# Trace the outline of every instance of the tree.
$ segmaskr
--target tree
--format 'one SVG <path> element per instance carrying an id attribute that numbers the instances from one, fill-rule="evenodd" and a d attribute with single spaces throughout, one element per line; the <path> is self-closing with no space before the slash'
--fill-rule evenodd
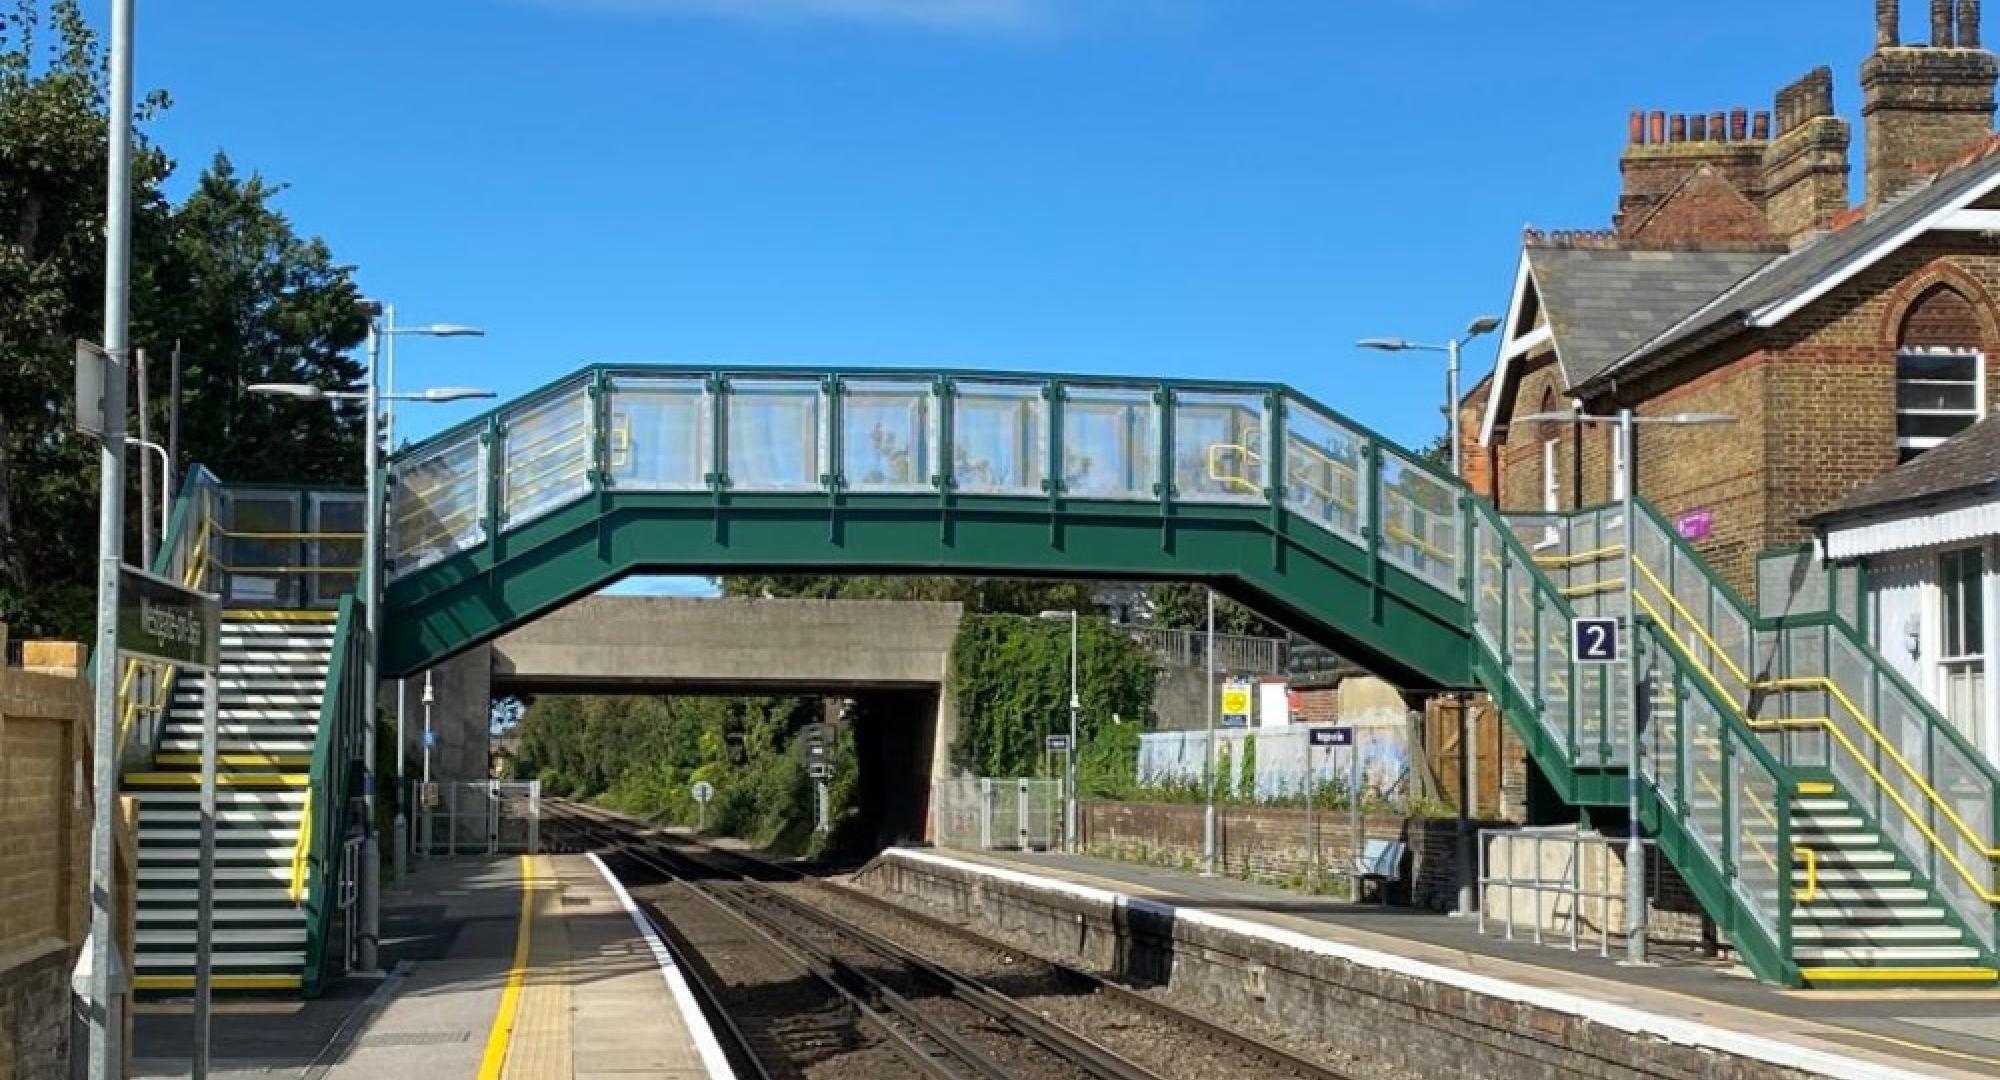
<path id="1" fill-rule="evenodd" d="M 1095 610 L 1095 587 L 1091 582 L 990 578 L 866 576 L 779 576 L 726 577 L 720 580 L 725 595 L 743 597 L 959 602 L 971 613 L 1033 615 L 1044 610 Z"/>
<path id="2" fill-rule="evenodd" d="M 1147 595 L 1153 607 L 1153 623 L 1166 628 L 1198 631 L 1206 628 L 1206 591 L 1203 586 L 1180 583 L 1150 585 Z M 1218 595 L 1216 601 L 1216 629 L 1218 633 L 1281 638 L 1286 636 L 1285 630 L 1234 600 Z"/>
<path id="3" fill-rule="evenodd" d="M 0 341 L 0 545 L 0 618 L 21 635 L 87 636 L 92 616 L 97 486 L 96 448 L 74 432 L 71 413 L 73 340 L 98 338 L 101 331 L 108 96 L 104 57 L 75 0 L 15 0 L 0 21 Z M 168 103 L 164 93 L 147 94 L 135 110 L 133 341 L 162 358 L 178 339 L 189 362 L 184 397 L 186 460 L 202 462 L 225 479 L 289 479 L 349 483 L 358 479 L 360 414 L 319 404 L 248 399 L 241 388 L 252 381 L 296 381 L 351 389 L 361 368 L 345 356 L 364 336 L 351 269 L 335 262 L 324 242 L 299 237 L 271 202 L 282 189 L 257 177 L 240 178 L 226 158 L 217 157 L 183 205 L 172 207 L 160 190 L 172 161 L 146 138 L 144 127 Z M 152 396 L 162 420 L 168 407 L 166 364 L 157 364 Z"/>

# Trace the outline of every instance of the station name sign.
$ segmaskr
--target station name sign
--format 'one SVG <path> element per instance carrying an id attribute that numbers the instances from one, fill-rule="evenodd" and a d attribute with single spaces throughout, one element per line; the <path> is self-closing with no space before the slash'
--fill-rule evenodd
<path id="1" fill-rule="evenodd" d="M 130 566 L 120 567 L 118 646 L 120 654 L 194 668 L 213 669 L 219 664 L 220 605 L 216 598 Z"/>

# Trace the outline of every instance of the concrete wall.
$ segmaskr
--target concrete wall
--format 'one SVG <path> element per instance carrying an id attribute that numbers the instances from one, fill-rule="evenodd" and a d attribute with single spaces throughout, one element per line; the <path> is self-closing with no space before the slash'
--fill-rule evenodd
<path id="1" fill-rule="evenodd" d="M 78 789 L 79 764 L 87 765 L 90 694 L 79 678 L 0 668 L 0 1080 L 38 1080 L 69 1075 L 69 971 L 86 931 L 87 842 L 90 825 L 87 792 Z"/>
<path id="2" fill-rule="evenodd" d="M 942 684 L 963 609 L 955 603 L 612 597 L 599 596 L 579 601 L 499 639 L 492 650 L 493 687 L 497 692 L 552 691 L 575 687 L 602 692 L 621 686 L 647 690 L 667 683 L 683 689 L 768 691 L 789 686 L 823 691 L 930 687 Z"/>

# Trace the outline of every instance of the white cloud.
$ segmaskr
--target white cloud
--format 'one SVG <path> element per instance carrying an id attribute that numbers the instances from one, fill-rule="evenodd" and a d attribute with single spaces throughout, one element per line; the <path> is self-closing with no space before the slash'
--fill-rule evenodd
<path id="1" fill-rule="evenodd" d="M 837 21 L 891 24 L 952 30 L 1015 30 L 1042 24 L 1050 14 L 1050 0 L 539 0 L 545 6 L 668 16 L 693 16 L 771 22 L 800 21 Z"/>

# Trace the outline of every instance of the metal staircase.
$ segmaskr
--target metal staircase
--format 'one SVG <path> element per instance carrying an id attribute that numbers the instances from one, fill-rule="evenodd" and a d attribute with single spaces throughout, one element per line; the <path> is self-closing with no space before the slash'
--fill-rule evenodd
<path id="1" fill-rule="evenodd" d="M 280 610 L 232 612 L 224 620 L 219 693 L 214 968 L 217 989 L 298 990 L 301 985 L 307 939 L 306 910 L 292 898 L 293 864 L 308 796 L 308 774 L 335 629 L 331 612 Z M 126 773 L 125 787 L 139 802 L 136 986 L 143 990 L 179 990 L 193 986 L 199 822 L 198 797 L 203 688 L 199 679 L 179 678 L 149 771 Z"/>
<path id="2" fill-rule="evenodd" d="M 1637 616 L 1640 668 L 1650 673 L 1652 692 L 1640 766 L 1650 782 L 1646 824 L 1681 853 L 1675 863 L 1709 908 L 1750 917 L 1721 920 L 1765 976 L 1809 986 L 1991 984 L 2000 979 L 1995 950 L 1993 851 L 1973 821 L 1992 826 L 1995 782 L 1981 761 L 1855 632 L 1858 581 L 1801 557 L 1774 554 L 1760 572 L 1763 612 L 1738 599 L 1658 515 L 1642 504 L 1632 529 L 1634 592 L 1626 588 L 1626 527 L 1620 507 L 1513 519 L 1519 538 L 1534 545 L 1538 569 L 1558 583 L 1561 596 L 1587 613 Z M 1609 731 L 1624 729 L 1621 720 L 1593 728 L 1605 739 L 1588 757 L 1619 766 L 1625 763 Z M 1773 955 L 1751 957 L 1745 934 L 1764 937 Z M 1622 684 L 1604 688 L 1607 704 L 1630 694 Z"/>

